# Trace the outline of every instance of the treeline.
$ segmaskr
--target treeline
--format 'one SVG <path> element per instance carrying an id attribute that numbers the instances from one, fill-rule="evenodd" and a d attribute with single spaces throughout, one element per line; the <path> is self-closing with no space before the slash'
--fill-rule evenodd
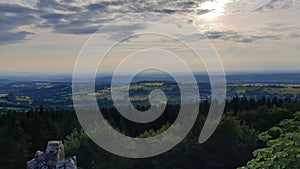
<path id="1" fill-rule="evenodd" d="M 0 168 L 7 169 L 19 169 L 26 168 L 26 164 L 27 160 L 32 159 L 36 151 L 39 150 L 44 151 L 46 145 L 49 140 L 61 140 L 65 138 L 74 128 L 79 128 L 80 126 L 77 120 L 76 116 L 73 111 L 49 111 L 42 109 L 38 111 L 20 112 L 15 112 L 11 111 L 6 114 L 0 116 Z"/>
<path id="2" fill-rule="evenodd" d="M 82 130 L 79 124 L 74 111 L 67 110 L 59 111 L 41 110 L 24 112 L 10 112 L 0 116 L 0 168 L 7 169 L 26 168 L 26 162 L 32 158 L 37 150 L 44 150 L 48 140 L 64 140 L 67 155 L 77 155 L 79 166 L 88 169 L 99 169 L 103 168 L 107 169 L 111 168 L 134 169 L 138 168 L 149 169 L 159 168 L 160 169 L 171 169 L 176 168 L 181 169 L 215 169 L 230 169 L 239 167 L 244 165 L 253 158 L 253 151 L 267 146 L 266 142 L 261 141 L 258 137 L 259 133 L 265 132 L 285 119 L 293 119 L 296 112 L 300 110 L 300 103 L 289 99 L 282 100 L 274 98 L 273 100 L 261 99 L 260 100 L 236 98 L 230 101 L 227 101 L 224 115 L 221 122 L 213 136 L 206 143 L 199 145 L 198 140 L 199 134 L 205 121 L 205 117 L 209 109 L 209 101 L 201 103 L 198 118 L 193 128 L 186 138 L 178 145 L 174 148 L 166 153 L 155 157 L 143 159 L 131 159 L 119 157 L 111 154 L 102 149 L 92 142 Z M 164 131 L 173 123 L 177 116 L 180 105 L 168 105 L 160 118 L 148 124 L 138 124 L 131 122 L 124 118 L 112 107 L 101 108 L 104 116 L 110 123 L 114 127 L 126 135 L 137 137 L 150 137 L 158 134 Z M 140 105 L 136 108 L 140 110 L 148 110 L 147 106 Z"/>

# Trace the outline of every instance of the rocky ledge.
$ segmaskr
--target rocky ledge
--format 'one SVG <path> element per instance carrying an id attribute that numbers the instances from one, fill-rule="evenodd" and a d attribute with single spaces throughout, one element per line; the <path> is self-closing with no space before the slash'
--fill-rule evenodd
<path id="1" fill-rule="evenodd" d="M 45 152 L 39 151 L 37 151 L 33 159 L 27 162 L 27 169 L 78 169 L 77 167 L 77 163 L 76 156 L 65 158 L 64 146 L 63 145 L 62 141 L 49 141 Z"/>

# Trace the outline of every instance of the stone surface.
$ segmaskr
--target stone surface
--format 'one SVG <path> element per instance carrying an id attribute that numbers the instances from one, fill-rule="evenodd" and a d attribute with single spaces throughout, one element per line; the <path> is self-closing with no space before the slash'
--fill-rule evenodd
<path id="1" fill-rule="evenodd" d="M 34 158 L 30 161 L 27 162 L 27 169 L 77 169 L 77 165 L 76 156 L 68 158 L 65 158 L 64 145 L 63 147 L 62 141 L 49 141 L 45 152 L 37 151 Z"/>

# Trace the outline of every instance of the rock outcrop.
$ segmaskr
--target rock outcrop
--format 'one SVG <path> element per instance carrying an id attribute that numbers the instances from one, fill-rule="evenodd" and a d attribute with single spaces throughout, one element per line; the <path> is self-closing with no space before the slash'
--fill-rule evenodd
<path id="1" fill-rule="evenodd" d="M 49 141 L 45 152 L 37 151 L 34 158 L 30 161 L 27 162 L 27 169 L 77 169 L 77 165 L 76 156 L 68 158 L 65 158 L 64 145 L 63 147 L 62 141 Z"/>

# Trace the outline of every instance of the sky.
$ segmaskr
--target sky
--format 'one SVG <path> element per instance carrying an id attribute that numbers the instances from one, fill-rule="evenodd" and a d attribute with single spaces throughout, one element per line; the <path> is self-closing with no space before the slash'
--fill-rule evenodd
<path id="1" fill-rule="evenodd" d="M 101 42 L 93 47 L 103 50 L 118 39 L 125 35 L 156 30 L 184 39 L 193 46 L 211 45 L 209 51 L 213 47 L 217 52 L 225 71 L 235 71 L 239 72 L 252 71 L 300 71 L 300 50 L 299 46 L 300 38 L 300 0 L 179 0 L 175 1 L 157 0 L 112 0 L 108 1 L 98 0 L 0 0 L 0 72 L 72 72 L 81 50 L 89 38 L 98 31 Z M 137 46 L 147 47 L 146 42 L 157 41 L 161 46 L 165 43 L 174 48 L 175 43 L 167 41 L 164 37 L 155 40 L 155 36 L 140 36 L 124 42 L 118 51 L 112 52 L 111 56 L 104 59 L 103 64 L 99 69 L 106 71 L 113 71 L 125 55 L 130 53 L 128 49 Z M 153 22 L 161 24 L 146 24 L 144 20 L 128 20 L 123 23 L 114 24 L 116 19 L 133 15 L 143 16 L 147 12 L 169 16 L 182 19 L 175 19 L 171 22 L 167 21 L 168 17 L 156 17 L 149 19 Z M 140 59 L 134 59 L 132 63 L 128 63 L 128 69 L 145 62 L 156 64 L 159 58 L 146 54 Z M 205 67 L 191 57 L 182 55 L 193 71 L 202 71 Z M 181 71 L 176 67 L 177 62 L 173 61 L 166 55 L 165 61 L 158 61 L 165 64 L 169 64 L 170 71 Z M 99 29 L 108 24 L 114 25 L 103 31 L 99 33 Z M 212 63 L 217 58 L 208 56 Z M 163 59 L 163 54 L 155 53 Z M 89 67 L 89 60 L 85 65 Z M 171 27 L 177 24 L 177 28 Z M 206 38 L 201 38 L 203 34 Z"/>

